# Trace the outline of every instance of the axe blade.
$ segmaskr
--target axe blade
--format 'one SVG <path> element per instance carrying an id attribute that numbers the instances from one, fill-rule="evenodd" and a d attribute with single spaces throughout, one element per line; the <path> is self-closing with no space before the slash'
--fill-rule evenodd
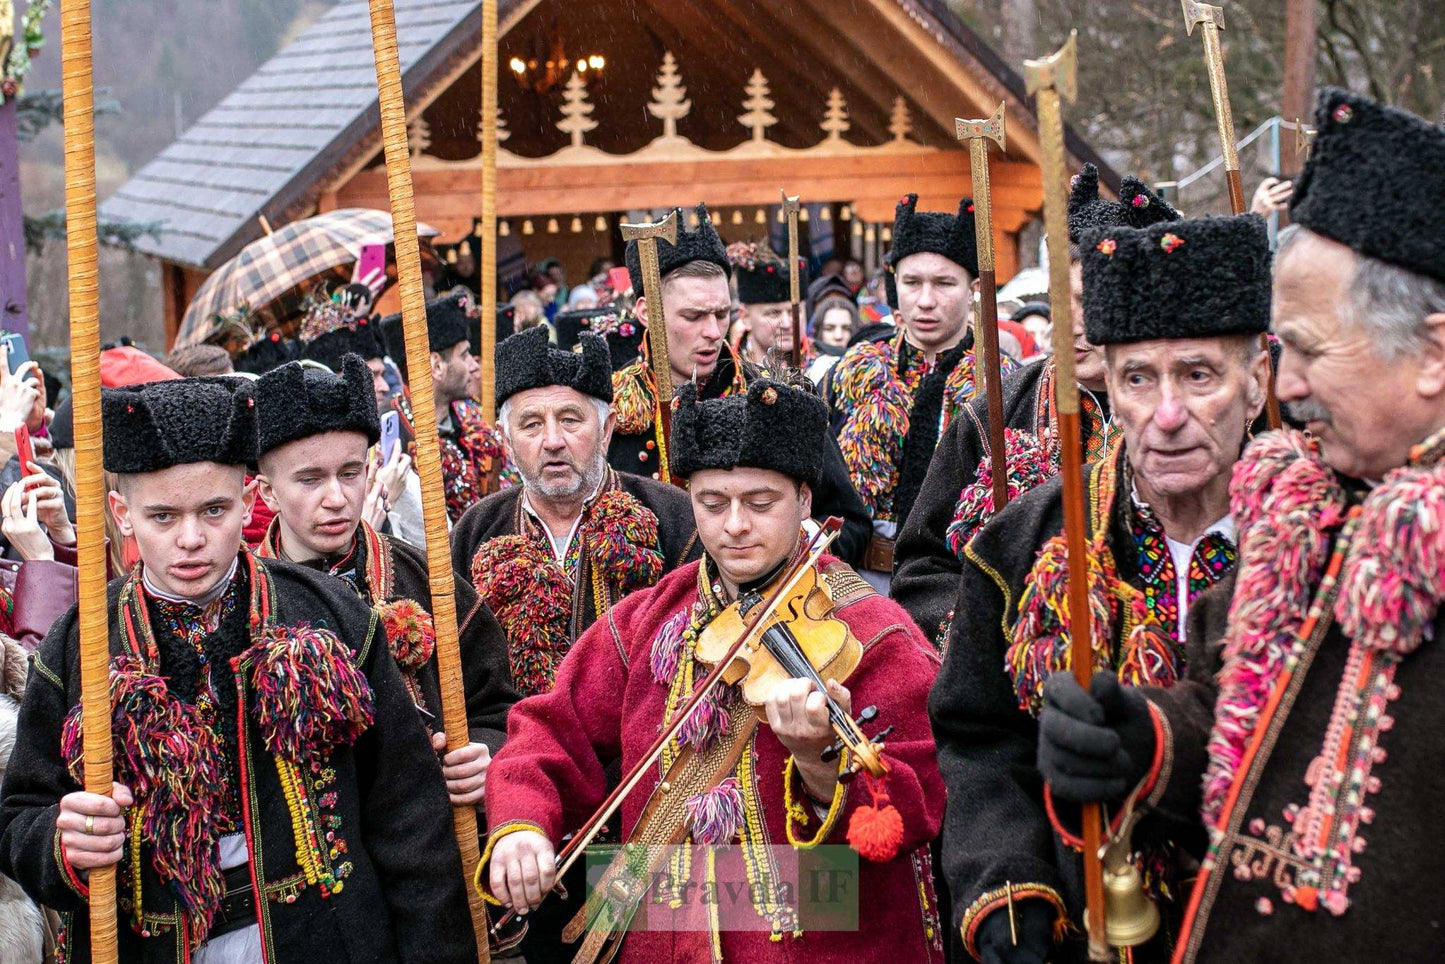
<path id="1" fill-rule="evenodd" d="M 1312 146 L 1314 138 L 1317 133 L 1316 129 L 1305 124 L 1300 118 L 1296 118 L 1294 123 L 1295 127 L 1295 150 L 1296 156 L 1302 158 L 1308 155 Z"/>
<path id="2" fill-rule="evenodd" d="M 956 128 L 956 138 L 961 141 L 976 138 L 987 138 L 993 140 L 1001 150 L 1006 150 L 1006 135 L 1004 117 L 1006 104 L 1002 102 L 992 116 L 986 119 L 971 119 L 955 118 Z"/>
<path id="3" fill-rule="evenodd" d="M 620 227 L 624 241 L 639 241 L 649 238 L 659 238 L 675 245 L 677 236 L 677 210 L 673 209 L 663 218 L 656 222 L 630 223 L 623 222 Z"/>
<path id="4" fill-rule="evenodd" d="M 1222 7 L 1194 0 L 1181 0 L 1185 21 L 1187 36 L 1191 35 L 1196 24 L 1213 24 L 1219 31 L 1226 29 L 1225 21 Z"/>
<path id="5" fill-rule="evenodd" d="M 1070 102 L 1076 101 L 1077 85 L 1077 30 L 1072 30 L 1064 46 L 1051 55 L 1035 60 L 1026 60 L 1024 65 L 1027 93 L 1031 96 L 1044 89 L 1051 88 L 1057 91 L 1062 98 Z"/>
<path id="6" fill-rule="evenodd" d="M 800 196 L 788 196 L 785 189 L 781 190 L 783 212 L 785 216 L 792 215 L 798 213 L 800 209 Z"/>

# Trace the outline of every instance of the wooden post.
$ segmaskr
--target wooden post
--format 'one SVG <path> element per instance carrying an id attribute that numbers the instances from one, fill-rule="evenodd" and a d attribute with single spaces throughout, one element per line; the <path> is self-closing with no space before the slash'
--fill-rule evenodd
<path id="1" fill-rule="evenodd" d="M 369 0 L 386 170 L 391 209 L 416 444 L 416 466 L 420 477 L 431 597 L 444 726 L 448 752 L 466 746 L 470 740 L 458 639 L 453 578 L 430 363 L 424 287 L 421 269 L 393 0 Z M 489 961 L 488 928 L 485 902 L 469 883 L 480 860 L 475 808 L 469 806 L 453 808 L 454 828 L 461 855 L 479 960 Z"/>
<path id="2" fill-rule="evenodd" d="M 96 199 L 90 0 L 62 0 L 61 10 L 68 274 L 76 464 L 80 677 L 85 791 L 110 796 L 113 780 L 105 537 L 103 519 L 105 492 L 102 465 L 102 445 Z M 91 960 L 97 964 L 114 964 L 118 957 L 115 866 L 92 869 L 88 875 Z"/>
<path id="3" fill-rule="evenodd" d="M 1284 46 L 1284 70 L 1281 103 L 1281 116 L 1287 119 L 1311 117 L 1312 97 L 1315 82 L 1317 17 L 1317 0 L 1286 0 L 1286 28 Z M 1299 172 L 1304 158 L 1297 152 L 1282 152 L 1281 165 L 1284 174 Z"/>
<path id="4" fill-rule="evenodd" d="M 495 314 L 497 290 L 496 249 L 497 122 L 498 102 L 498 21 L 497 0 L 482 0 L 481 100 L 480 133 L 482 168 L 481 232 L 479 261 L 480 279 L 481 331 L 480 357 L 482 405 L 485 419 L 490 424 L 495 423 L 495 354 L 496 332 Z"/>

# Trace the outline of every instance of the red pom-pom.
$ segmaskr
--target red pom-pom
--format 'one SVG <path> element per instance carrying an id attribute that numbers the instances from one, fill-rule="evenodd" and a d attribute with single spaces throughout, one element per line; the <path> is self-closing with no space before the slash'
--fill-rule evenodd
<path id="1" fill-rule="evenodd" d="M 850 846 L 865 859 L 876 862 L 886 862 L 896 858 L 901 847 L 903 838 L 903 823 L 899 811 L 888 802 L 888 796 L 881 781 L 865 778 L 874 802 L 870 805 L 857 808 L 851 816 L 846 837 Z"/>

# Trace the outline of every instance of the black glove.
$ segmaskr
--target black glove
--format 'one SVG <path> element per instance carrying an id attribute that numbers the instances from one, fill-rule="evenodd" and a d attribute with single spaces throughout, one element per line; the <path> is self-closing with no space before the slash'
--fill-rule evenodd
<path id="1" fill-rule="evenodd" d="M 1069 672 L 1057 672 L 1048 679 L 1044 688 L 1045 708 L 1039 718 L 1038 768 L 1057 798 L 1078 803 L 1104 802 L 1124 798 L 1147 774 L 1155 749 L 1154 727 L 1147 701 L 1135 688 L 1122 686 L 1114 674 L 1100 671 L 1092 678 L 1089 692 L 1084 691 Z"/>
<path id="2" fill-rule="evenodd" d="M 1014 921 L 1017 934 L 1017 945 L 1013 942 L 1007 906 L 1000 906 L 989 912 L 979 924 L 975 938 L 975 946 L 983 964 L 1043 964 L 1052 948 L 1053 942 L 1053 927 L 1056 911 L 1047 901 L 1025 898 L 1014 901 Z"/>

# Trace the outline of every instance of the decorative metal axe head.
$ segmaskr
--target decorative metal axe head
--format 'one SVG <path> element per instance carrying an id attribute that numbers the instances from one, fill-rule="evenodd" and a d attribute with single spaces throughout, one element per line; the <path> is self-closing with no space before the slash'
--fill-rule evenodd
<path id="1" fill-rule="evenodd" d="M 1295 151 L 1297 157 L 1305 157 L 1311 149 L 1317 130 L 1305 124 L 1300 118 L 1296 118 L 1294 123 L 1295 129 Z"/>
<path id="2" fill-rule="evenodd" d="M 1076 101 L 1077 85 L 1077 30 L 1071 30 L 1069 38 L 1061 49 L 1046 57 L 1035 60 L 1026 60 L 1024 65 L 1027 93 L 1031 96 L 1044 89 L 1053 88 L 1065 100 L 1072 102 Z"/>
<path id="3" fill-rule="evenodd" d="M 1193 0 L 1181 0 L 1186 26 L 1186 35 L 1191 35 L 1196 24 L 1213 24 L 1217 29 L 1223 31 L 1226 27 L 1222 7 Z"/>
<path id="4" fill-rule="evenodd" d="M 673 209 L 663 218 L 656 222 L 646 222 L 638 224 L 624 222 L 620 226 L 624 241 L 641 241 L 651 238 L 660 238 L 675 245 L 677 238 L 677 210 Z"/>
<path id="5" fill-rule="evenodd" d="M 1002 102 L 992 116 L 986 119 L 970 120 L 955 117 L 956 131 L 956 138 L 961 141 L 982 138 L 987 138 L 995 141 L 1001 150 L 1006 150 L 1006 139 L 1004 119 L 1006 103 Z"/>
<path id="6" fill-rule="evenodd" d="M 785 217 L 798 214 L 800 208 L 800 196 L 787 196 L 785 188 L 782 191 L 782 206 Z"/>

